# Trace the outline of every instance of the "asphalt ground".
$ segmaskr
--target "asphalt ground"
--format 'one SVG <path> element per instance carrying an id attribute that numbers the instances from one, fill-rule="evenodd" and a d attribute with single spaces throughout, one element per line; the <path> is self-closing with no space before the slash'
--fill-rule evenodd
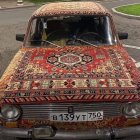
<path id="1" fill-rule="evenodd" d="M 0 10 L 0 78 L 1 76 L 8 65 L 15 54 L 18 51 L 19 47 L 23 44 L 21 42 L 17 42 L 16 39 L 16 34 L 25 33 L 28 21 L 29 18 L 32 12 L 38 8 L 35 7 L 33 8 L 26 8 L 18 9 L 4 10 Z"/>
<path id="2" fill-rule="evenodd" d="M 117 15 L 112 12 L 111 8 L 116 7 L 121 5 L 125 5 L 133 3 L 140 3 L 140 0 L 111 0 L 113 1 L 103 2 L 101 3 L 108 9 L 109 9 L 113 16 L 114 21 L 116 26 L 117 31 L 120 32 L 127 32 L 129 34 L 129 38 L 127 40 L 123 40 L 122 43 L 124 44 L 131 45 L 128 47 L 126 47 L 126 49 L 130 56 L 134 59 L 137 66 L 140 71 L 140 49 L 138 49 L 140 46 L 140 20 L 131 19 L 125 18 L 127 17 L 122 17 Z M 135 47 L 132 46 L 137 46 Z"/>

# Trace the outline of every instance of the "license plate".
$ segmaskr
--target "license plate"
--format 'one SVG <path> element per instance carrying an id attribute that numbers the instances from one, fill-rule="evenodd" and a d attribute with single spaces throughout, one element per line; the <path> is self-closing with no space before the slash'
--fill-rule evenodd
<path id="1" fill-rule="evenodd" d="M 103 111 L 98 111 L 94 112 L 75 112 L 74 114 L 64 113 L 51 113 L 50 116 L 50 120 L 52 121 L 67 122 L 73 122 L 88 121 L 92 121 L 103 120 Z"/>

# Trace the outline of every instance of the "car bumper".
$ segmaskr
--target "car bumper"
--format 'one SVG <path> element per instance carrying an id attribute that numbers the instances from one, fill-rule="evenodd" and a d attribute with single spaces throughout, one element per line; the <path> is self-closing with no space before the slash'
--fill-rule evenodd
<path id="1" fill-rule="evenodd" d="M 104 139 L 108 140 L 114 138 L 124 138 L 136 136 L 140 136 L 140 126 L 133 126 L 135 127 L 119 128 L 113 128 L 99 129 L 83 130 L 79 131 L 75 130 L 76 131 L 71 131 L 57 130 L 53 136 L 48 137 L 44 137 L 44 139 L 63 139 Z M 29 129 L 13 128 L 0 128 L 0 135 L 3 136 L 17 137 L 22 138 L 34 138 L 33 131 L 33 129 Z M 37 138 L 39 138 L 38 136 Z"/>

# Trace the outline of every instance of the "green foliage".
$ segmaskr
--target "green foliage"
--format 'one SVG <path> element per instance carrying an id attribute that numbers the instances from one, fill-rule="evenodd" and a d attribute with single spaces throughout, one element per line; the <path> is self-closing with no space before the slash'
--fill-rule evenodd
<path id="1" fill-rule="evenodd" d="M 77 1 L 75 0 L 27 0 L 25 1 L 30 1 L 30 2 L 38 4 L 39 3 L 44 3 L 51 2 L 64 1 Z"/>
<path id="2" fill-rule="evenodd" d="M 140 4 L 136 4 L 132 5 L 124 6 L 116 8 L 117 11 L 127 14 L 133 15 L 140 16 Z"/>

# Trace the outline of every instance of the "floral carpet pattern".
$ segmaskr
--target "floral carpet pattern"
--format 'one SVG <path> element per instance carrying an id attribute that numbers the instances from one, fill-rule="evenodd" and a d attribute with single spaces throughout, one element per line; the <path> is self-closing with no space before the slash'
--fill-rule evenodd
<path id="1" fill-rule="evenodd" d="M 32 17 L 36 17 L 49 16 L 54 15 L 52 16 L 65 15 L 106 15 L 110 16 L 109 11 L 103 7 L 99 4 L 91 1 L 85 2 L 87 1 L 78 1 L 80 2 L 76 1 L 78 2 L 65 2 L 61 3 L 63 2 L 53 3 L 48 3 L 45 5 L 44 5 L 37 10 L 33 13 Z"/>
<path id="2" fill-rule="evenodd" d="M 4 90 L 5 93 L 4 102 L 14 102 L 47 101 L 66 101 L 71 100 L 75 101 L 80 100 L 98 100 L 126 100 L 131 99 L 138 100 L 139 85 L 138 81 L 140 76 L 138 71 L 132 61 L 128 56 L 127 52 L 121 47 L 102 47 L 98 48 L 92 47 L 79 47 L 67 46 L 69 47 L 57 48 L 24 48 L 19 51 L 12 62 L 7 71 L 2 77 Z M 12 63 L 16 60 L 18 60 L 17 63 Z M 5 79 L 8 81 L 4 84 Z"/>

